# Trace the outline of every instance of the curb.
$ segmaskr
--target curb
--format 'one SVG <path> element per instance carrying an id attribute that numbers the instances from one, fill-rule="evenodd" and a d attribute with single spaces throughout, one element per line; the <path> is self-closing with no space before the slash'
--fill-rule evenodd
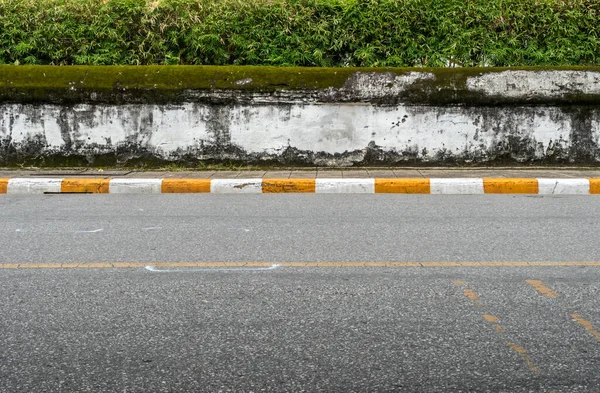
<path id="1" fill-rule="evenodd" d="M 0 194 L 44 194 L 77 193 L 130 194 L 190 193 L 330 193 L 362 194 L 385 193 L 410 194 L 440 194 L 463 195 L 488 194 L 535 194 L 546 195 L 565 194 L 573 195 L 600 194 L 600 178 L 427 178 L 400 178 L 312 179 L 164 179 L 121 178 L 117 179 L 93 178 L 0 178 Z"/>

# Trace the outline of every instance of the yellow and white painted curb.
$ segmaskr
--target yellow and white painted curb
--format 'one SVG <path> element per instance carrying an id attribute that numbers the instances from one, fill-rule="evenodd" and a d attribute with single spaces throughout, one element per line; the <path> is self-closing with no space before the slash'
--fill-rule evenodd
<path id="1" fill-rule="evenodd" d="M 600 194 L 600 178 L 409 178 L 309 179 L 162 179 L 124 178 L 113 179 L 101 178 L 0 178 L 0 194 L 89 193 L 98 193 L 121 194 L 125 193 L 144 194 L 173 193 L 335 193 L 362 194 L 385 193 L 412 194 L 449 194 L 460 195 L 487 194 L 538 194 L 545 195 L 560 194 L 564 195 L 591 194 Z"/>

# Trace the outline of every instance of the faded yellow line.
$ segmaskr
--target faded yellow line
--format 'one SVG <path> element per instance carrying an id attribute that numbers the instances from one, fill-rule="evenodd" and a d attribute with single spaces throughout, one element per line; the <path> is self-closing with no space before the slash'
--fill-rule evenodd
<path id="1" fill-rule="evenodd" d="M 538 374 L 538 369 L 532 361 L 528 351 L 524 348 L 520 346 L 513 342 L 506 342 L 506 345 L 520 356 L 532 373 L 536 375 Z M 496 332 L 504 336 L 505 331 L 499 322 L 500 320 L 498 317 L 490 314 L 483 314 L 482 317 L 493 326 Z M 468 298 L 473 301 L 476 306 L 482 306 L 479 297 L 476 293 L 468 288 L 464 290 L 464 295 Z M 454 280 L 453 283 L 457 285 L 463 285 L 465 281 L 459 280 Z"/>
<path id="2" fill-rule="evenodd" d="M 542 295 L 549 298 L 556 298 L 559 296 L 556 293 L 542 283 L 542 281 L 538 280 L 526 280 L 524 281 L 533 287 Z"/>
<path id="3" fill-rule="evenodd" d="M 495 323 L 499 321 L 499 318 L 495 316 L 488 314 L 484 314 L 483 317 L 485 320 L 491 323 Z"/>
<path id="4" fill-rule="evenodd" d="M 463 293 L 464 293 L 465 296 L 471 300 L 476 301 L 480 300 L 479 299 L 479 297 L 476 293 L 469 289 L 465 289 Z"/>
<path id="5" fill-rule="evenodd" d="M 591 323 L 591 322 L 588 321 L 582 318 L 580 314 L 571 314 L 571 316 L 577 323 L 581 325 L 592 335 L 596 338 L 596 340 L 600 342 L 600 332 L 594 329 Z"/>
<path id="6" fill-rule="evenodd" d="M 250 267 L 269 267 L 276 263 L 283 267 L 387 267 L 391 268 L 412 267 L 430 268 L 435 267 L 551 267 L 600 267 L 600 262 L 79 262 L 75 263 L 0 263 L 0 269 L 7 269 L 26 268 L 30 269 L 39 268 L 136 268 L 148 266 L 161 267 Z M 536 285 L 540 280 L 527 280 L 527 282 L 539 288 L 546 288 L 544 295 L 549 297 L 558 296 L 548 288 L 542 285 Z M 454 284 L 461 285 L 465 283 L 457 280 Z"/>
<path id="7" fill-rule="evenodd" d="M 463 292 L 463 295 L 469 299 L 477 306 L 481 306 L 479 295 L 467 287 Z M 458 285 L 462 285 L 465 283 L 464 282 L 460 280 L 456 280 L 455 279 L 454 284 Z"/>
<path id="8" fill-rule="evenodd" d="M 498 323 L 499 319 L 498 317 L 488 314 L 484 314 L 483 317 L 486 321 L 493 324 L 494 328 L 497 332 L 502 334 L 506 332 L 505 331 L 503 327 Z"/>
<path id="9" fill-rule="evenodd" d="M 537 374 L 538 374 L 538 369 L 533 362 L 530 357 L 529 353 L 526 349 L 521 346 L 518 345 L 513 342 L 506 342 L 507 346 L 512 350 L 518 354 L 523 360 L 532 373 Z"/>

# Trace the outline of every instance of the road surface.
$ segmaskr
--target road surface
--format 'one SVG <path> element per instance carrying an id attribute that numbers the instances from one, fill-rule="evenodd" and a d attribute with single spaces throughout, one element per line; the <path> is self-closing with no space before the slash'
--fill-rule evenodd
<path id="1" fill-rule="evenodd" d="M 600 286 L 599 241 L 600 197 L 347 195 L 70 195 L 0 196 L 0 392 L 12 392 L 341 391 L 457 392 L 488 391 L 597 392 L 600 388 Z M 135 267 L 114 267 L 119 263 L 136 262 Z"/>

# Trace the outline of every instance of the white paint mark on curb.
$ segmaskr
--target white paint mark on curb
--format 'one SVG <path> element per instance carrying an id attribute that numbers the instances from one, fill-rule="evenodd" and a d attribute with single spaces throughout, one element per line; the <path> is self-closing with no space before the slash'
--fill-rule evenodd
<path id="1" fill-rule="evenodd" d="M 274 264 L 268 267 L 259 267 L 237 268 L 205 268 L 183 269 L 175 269 L 171 270 L 165 269 L 157 269 L 152 266 L 146 266 L 145 269 L 152 272 L 163 273 L 191 272 L 221 271 L 262 271 L 273 270 L 278 268 L 281 266 L 278 264 Z"/>
<path id="2" fill-rule="evenodd" d="M 162 179 L 144 179 L 128 178 L 126 179 L 111 179 L 109 185 L 109 193 L 114 194 L 125 193 L 146 194 L 161 193 Z"/>
<path id="3" fill-rule="evenodd" d="M 484 194 L 483 179 L 479 178 L 430 178 L 430 194 Z"/>
<path id="4" fill-rule="evenodd" d="M 569 195 L 576 195 L 589 194 L 590 190 L 590 184 L 588 179 L 562 179 L 542 178 L 538 178 L 539 194 L 550 195 L 556 194 Z"/>
<path id="5" fill-rule="evenodd" d="M 62 178 L 12 178 L 14 179 L 9 179 L 7 189 L 7 194 L 33 194 L 56 193 L 60 193 L 61 191 Z"/>
<path id="6" fill-rule="evenodd" d="M 262 193 L 262 179 L 212 179 L 211 182 L 211 193 Z"/>
<path id="7" fill-rule="evenodd" d="M 321 179 L 317 178 L 315 185 L 315 193 L 366 193 L 371 194 L 375 193 L 375 182 L 374 178 L 354 179 Z"/>

